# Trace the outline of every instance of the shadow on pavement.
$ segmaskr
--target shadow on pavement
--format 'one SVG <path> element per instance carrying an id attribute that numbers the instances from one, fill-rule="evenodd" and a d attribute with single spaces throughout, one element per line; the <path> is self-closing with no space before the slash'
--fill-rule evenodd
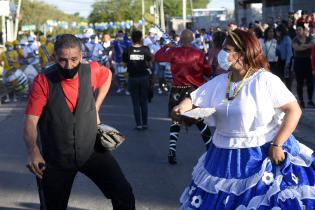
<path id="1" fill-rule="evenodd" d="M 31 203 L 25 202 L 21 202 L 17 204 L 20 206 L 21 206 L 21 208 L 17 207 L 18 208 L 14 207 L 1 207 L 0 205 L 0 210 L 31 210 L 40 209 L 40 204 L 38 203 Z M 67 209 L 72 210 L 87 210 L 89 209 L 77 208 L 72 208 L 70 207 Z"/>

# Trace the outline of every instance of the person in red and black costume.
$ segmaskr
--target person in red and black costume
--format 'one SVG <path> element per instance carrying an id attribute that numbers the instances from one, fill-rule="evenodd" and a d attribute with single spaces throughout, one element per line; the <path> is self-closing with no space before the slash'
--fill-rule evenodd
<path id="1" fill-rule="evenodd" d="M 111 71 L 95 62 L 87 63 L 82 63 L 82 54 L 80 40 L 70 33 L 58 36 L 54 48 L 56 63 L 37 76 L 34 81 L 25 113 L 26 117 L 24 132 L 24 137 L 27 149 L 27 165 L 31 172 L 35 174 L 43 187 L 45 205 L 47 210 L 66 210 L 73 182 L 77 172 L 81 172 L 91 179 L 100 189 L 106 197 L 111 199 L 114 210 L 135 210 L 135 201 L 131 186 L 124 176 L 118 164 L 109 151 L 98 151 L 95 146 L 95 142 L 97 130 L 97 125 L 100 121 L 98 112 L 111 84 Z M 38 128 L 42 150 L 41 153 L 36 141 L 38 136 L 37 129 Z M 98 93 L 96 98 L 94 94 L 98 88 Z"/>
<path id="2" fill-rule="evenodd" d="M 168 106 L 170 115 L 172 108 L 180 103 L 184 99 L 187 97 L 190 97 L 190 93 L 200 86 L 205 83 L 205 76 L 210 77 L 211 73 L 211 69 L 206 60 L 204 54 L 200 50 L 192 48 L 193 34 L 191 30 L 186 29 L 181 33 L 180 40 L 182 46 L 177 48 L 167 45 L 160 49 L 155 55 L 155 61 L 160 62 L 169 62 L 171 65 L 171 71 L 173 79 L 172 84 L 172 88 L 170 93 L 169 104 Z M 172 119 L 172 123 L 170 127 L 170 136 L 168 160 L 169 164 L 177 164 L 176 155 L 176 144 L 179 136 L 180 128 L 180 124 Z M 206 146 L 210 143 L 211 139 L 211 133 L 209 128 L 206 124 L 201 121 L 196 124 L 201 133 L 202 137 Z"/>

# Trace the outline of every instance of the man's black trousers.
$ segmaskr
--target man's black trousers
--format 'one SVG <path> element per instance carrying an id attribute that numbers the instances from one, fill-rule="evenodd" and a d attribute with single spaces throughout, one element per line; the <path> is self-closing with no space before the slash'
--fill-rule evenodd
<path id="1" fill-rule="evenodd" d="M 42 179 L 46 204 L 48 210 L 66 210 L 73 182 L 77 172 L 81 172 L 91 179 L 99 188 L 107 198 L 111 199 L 114 210 L 135 210 L 135 201 L 131 186 L 130 185 L 124 176 L 118 164 L 110 152 L 94 152 L 86 163 L 81 167 L 76 170 L 63 170 L 52 167 L 50 167 L 48 163 Z"/>

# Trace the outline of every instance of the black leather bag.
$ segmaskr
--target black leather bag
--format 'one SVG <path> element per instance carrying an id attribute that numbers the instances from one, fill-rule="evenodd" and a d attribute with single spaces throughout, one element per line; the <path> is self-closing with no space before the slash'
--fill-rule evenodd
<path id="1" fill-rule="evenodd" d="M 96 138 L 96 143 L 102 147 L 103 149 L 111 151 L 116 149 L 124 142 L 126 138 L 116 129 L 108 125 L 104 124 L 99 124 Z"/>

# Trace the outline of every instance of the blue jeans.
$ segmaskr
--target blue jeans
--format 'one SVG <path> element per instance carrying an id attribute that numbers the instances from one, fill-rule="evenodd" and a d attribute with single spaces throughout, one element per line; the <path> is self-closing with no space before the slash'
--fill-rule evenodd
<path id="1" fill-rule="evenodd" d="M 136 126 L 147 125 L 148 121 L 148 103 L 149 83 L 149 78 L 148 76 L 145 76 L 141 77 L 129 77 L 128 83 L 128 87 L 131 97 L 133 105 L 134 117 L 136 122 Z"/>

